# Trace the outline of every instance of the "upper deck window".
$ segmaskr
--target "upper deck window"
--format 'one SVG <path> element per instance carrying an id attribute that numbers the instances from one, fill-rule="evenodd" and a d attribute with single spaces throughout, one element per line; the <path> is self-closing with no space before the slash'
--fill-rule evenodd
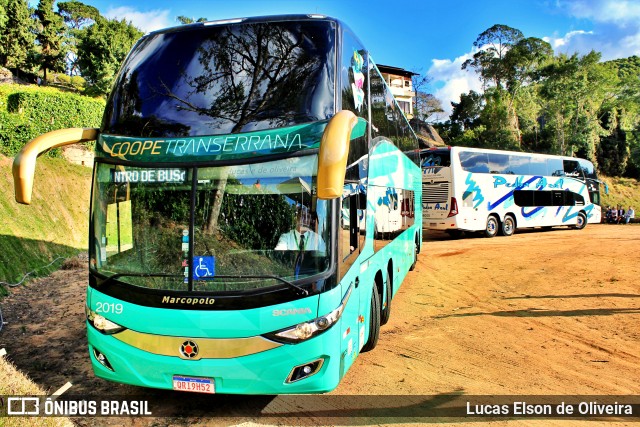
<path id="1" fill-rule="evenodd" d="M 204 26 L 151 34 L 140 41 L 129 56 L 123 66 L 105 111 L 102 133 L 143 137 L 171 137 L 228 134 L 275 128 L 328 119 L 334 114 L 335 50 L 335 23 L 313 20 L 248 23 L 225 26 Z"/>

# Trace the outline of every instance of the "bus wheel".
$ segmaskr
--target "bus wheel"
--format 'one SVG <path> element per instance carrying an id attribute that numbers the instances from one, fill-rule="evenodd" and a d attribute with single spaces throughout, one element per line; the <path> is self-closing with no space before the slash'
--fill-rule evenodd
<path id="1" fill-rule="evenodd" d="M 515 222 L 512 216 L 508 215 L 506 215 L 501 227 L 502 235 L 507 236 L 507 237 L 513 235 L 515 231 Z"/>
<path id="2" fill-rule="evenodd" d="M 388 276 L 385 287 L 386 297 L 387 302 L 385 307 L 381 309 L 380 325 L 385 325 L 388 321 L 390 317 L 391 311 L 392 292 L 393 280 L 393 273 L 391 265 L 389 265 L 388 272 Z M 382 300 L 379 301 L 382 303 Z"/>
<path id="3" fill-rule="evenodd" d="M 379 338 L 380 326 L 380 302 L 379 295 L 377 291 L 375 284 L 372 292 L 369 325 L 369 336 L 367 341 L 362 348 L 361 352 L 366 352 L 372 350 L 376 347 Z"/>
<path id="4" fill-rule="evenodd" d="M 576 229 L 580 230 L 585 228 L 587 224 L 587 218 L 585 213 L 583 212 L 579 212 L 578 215 L 577 220 L 577 224 L 573 227 Z"/>
<path id="5" fill-rule="evenodd" d="M 413 271 L 415 268 L 416 267 L 419 250 L 419 245 L 417 241 L 415 242 L 414 259 L 414 260 L 411 266 L 410 267 L 410 271 Z"/>
<path id="6" fill-rule="evenodd" d="M 485 230 L 485 236 L 489 238 L 495 237 L 497 234 L 499 229 L 499 225 L 498 221 L 496 217 L 492 215 L 491 215 L 487 218 L 487 222 Z"/>

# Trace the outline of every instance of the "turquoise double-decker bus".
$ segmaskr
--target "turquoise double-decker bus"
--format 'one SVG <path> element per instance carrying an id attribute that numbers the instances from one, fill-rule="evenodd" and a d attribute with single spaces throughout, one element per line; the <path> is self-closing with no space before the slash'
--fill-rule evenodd
<path id="1" fill-rule="evenodd" d="M 361 352 L 373 349 L 391 313 L 392 299 L 406 275 L 415 265 L 421 246 L 421 176 L 418 141 L 366 49 L 342 22 L 324 16 L 306 15 L 238 19 L 195 24 L 149 33 L 136 44 L 122 66 L 108 101 L 100 129 L 67 129 L 46 134 L 28 143 L 14 161 L 17 201 L 30 204 L 36 155 L 50 148 L 81 141 L 96 140 L 89 237 L 89 276 L 86 311 L 90 359 L 97 377 L 138 386 L 208 393 L 266 394 L 327 392 L 335 388 Z"/>

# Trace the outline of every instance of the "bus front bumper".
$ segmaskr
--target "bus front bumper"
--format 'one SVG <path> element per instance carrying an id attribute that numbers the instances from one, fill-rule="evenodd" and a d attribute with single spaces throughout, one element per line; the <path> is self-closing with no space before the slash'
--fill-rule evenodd
<path id="1" fill-rule="evenodd" d="M 87 322 L 90 359 L 97 377 L 121 383 L 160 389 L 173 389 L 173 375 L 181 376 L 213 379 L 215 393 L 234 394 L 276 394 L 321 393 L 330 391 L 336 387 L 343 372 L 340 351 L 334 344 L 339 342 L 339 328 L 333 327 L 323 334 L 304 342 L 295 345 L 287 344 L 258 353 L 240 357 L 225 359 L 184 360 L 177 356 L 173 357 L 155 354 L 134 347 L 108 335 L 103 335 Z M 286 382 L 295 367 L 315 361 L 322 358 L 321 366 L 316 373 L 298 381 Z M 105 356 L 111 369 L 98 361 L 94 350 Z"/>
<path id="2" fill-rule="evenodd" d="M 456 216 L 445 218 L 423 218 L 423 229 L 428 230 L 438 230 L 442 231 L 451 230 L 456 230 L 460 228 L 458 224 L 458 220 Z"/>

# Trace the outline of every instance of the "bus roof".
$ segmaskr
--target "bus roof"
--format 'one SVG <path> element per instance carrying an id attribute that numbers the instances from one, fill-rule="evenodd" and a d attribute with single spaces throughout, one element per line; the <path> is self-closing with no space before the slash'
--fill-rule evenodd
<path id="1" fill-rule="evenodd" d="M 253 17 L 240 17 L 193 23 L 164 28 L 149 32 L 147 35 L 151 35 L 196 29 L 203 27 L 220 26 L 240 24 L 259 23 L 290 21 L 320 20 L 333 22 L 342 27 L 347 27 L 343 22 L 335 18 L 320 14 L 287 14 L 283 15 L 269 15 Z"/>

